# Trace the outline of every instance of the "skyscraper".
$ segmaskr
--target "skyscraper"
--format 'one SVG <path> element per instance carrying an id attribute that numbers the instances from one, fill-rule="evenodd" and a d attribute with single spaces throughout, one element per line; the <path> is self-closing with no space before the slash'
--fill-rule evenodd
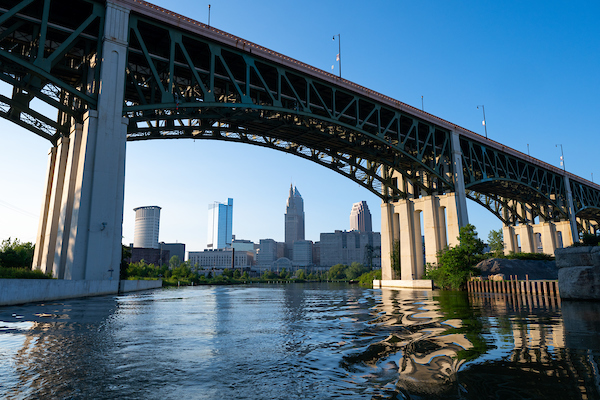
<path id="1" fill-rule="evenodd" d="M 229 197 L 227 204 L 216 202 L 208 206 L 208 225 L 207 248 L 212 249 L 217 249 L 230 248 L 232 243 L 232 217 L 233 199 Z"/>
<path id="2" fill-rule="evenodd" d="M 135 213 L 134 241 L 133 246 L 139 248 L 146 248 L 159 249 L 159 231 L 160 213 L 161 207 L 155 206 L 146 206 L 144 207 L 138 207 L 134 209 Z"/>
<path id="3" fill-rule="evenodd" d="M 354 230 L 358 231 L 362 233 L 367 232 L 372 232 L 372 221 L 371 214 L 366 201 L 360 201 L 362 202 L 354 203 L 350 215 L 350 230 Z"/>
<path id="4" fill-rule="evenodd" d="M 288 249 L 292 249 L 294 241 L 305 240 L 305 218 L 303 206 L 303 200 L 297 188 L 290 185 L 289 197 L 288 197 L 285 216 L 285 244 Z"/>

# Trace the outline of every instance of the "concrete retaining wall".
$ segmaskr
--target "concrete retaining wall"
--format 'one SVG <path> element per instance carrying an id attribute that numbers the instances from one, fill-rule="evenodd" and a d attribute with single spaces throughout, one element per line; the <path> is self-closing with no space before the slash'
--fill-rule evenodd
<path id="1" fill-rule="evenodd" d="M 66 280 L 44 279 L 0 279 L 0 306 L 57 300 L 82 297 L 87 297 L 150 289 L 157 288 L 162 286 L 162 280 L 148 281 L 122 281 L 120 286 L 118 280 Z"/>
<path id="2" fill-rule="evenodd" d="M 162 280 L 124 280 L 120 281 L 119 292 L 129 292 L 145 290 L 158 288 L 162 288 Z"/>
<path id="3" fill-rule="evenodd" d="M 433 280 L 373 280 L 373 288 L 403 288 L 418 289 L 433 290 Z"/>

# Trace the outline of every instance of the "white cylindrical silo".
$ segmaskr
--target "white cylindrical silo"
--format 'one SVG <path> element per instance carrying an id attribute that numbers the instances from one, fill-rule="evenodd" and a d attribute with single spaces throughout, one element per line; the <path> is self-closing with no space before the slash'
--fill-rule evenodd
<path id="1" fill-rule="evenodd" d="M 136 214 L 135 218 L 134 239 L 134 247 L 139 248 L 152 248 L 156 249 L 159 248 L 159 231 L 160 213 L 161 207 L 155 206 L 146 206 L 135 208 L 134 210 Z"/>

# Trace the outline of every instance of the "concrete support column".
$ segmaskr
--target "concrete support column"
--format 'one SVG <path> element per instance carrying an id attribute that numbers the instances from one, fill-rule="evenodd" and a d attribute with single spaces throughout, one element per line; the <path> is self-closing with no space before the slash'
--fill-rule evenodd
<path id="1" fill-rule="evenodd" d="M 445 208 L 446 212 L 445 225 L 441 225 L 446 227 L 445 232 L 445 238 L 443 242 L 444 246 L 446 243 L 446 239 L 449 247 L 459 246 L 459 231 L 461 226 L 459 220 L 456 197 L 455 193 L 450 193 L 439 197 L 440 206 L 441 208 L 440 213 L 442 217 L 444 216 L 443 209 Z"/>
<path id="2" fill-rule="evenodd" d="M 414 246 L 415 252 L 413 268 L 413 279 L 422 279 L 425 272 L 424 250 L 423 243 L 423 233 L 421 227 L 421 215 L 422 211 L 414 209 L 414 202 L 412 202 L 413 206 L 413 228 Z"/>
<path id="3" fill-rule="evenodd" d="M 511 252 L 515 253 L 518 252 L 518 248 L 516 240 L 515 232 L 515 228 L 512 226 L 503 225 L 503 230 L 504 253 L 505 255 L 510 254 Z"/>
<path id="4" fill-rule="evenodd" d="M 77 176 L 80 196 L 74 207 L 69 247 L 73 252 L 73 257 L 68 259 L 65 265 L 65 278 L 78 279 L 106 279 L 118 276 L 121 253 L 125 158 L 127 120 L 122 117 L 129 15 L 129 10 L 107 1 L 105 31 L 100 78 L 103 83 L 100 88 L 97 113 L 90 111 L 84 124 L 84 135 L 82 139 L 80 156 L 85 155 L 78 164 L 84 167 Z"/>
<path id="5" fill-rule="evenodd" d="M 561 234 L 563 247 L 567 247 L 573 244 L 572 231 L 570 221 L 563 220 L 555 223 L 555 227 L 558 237 L 558 232 L 562 233 Z M 556 242 L 558 246 L 559 241 L 557 237 Z"/>
<path id="6" fill-rule="evenodd" d="M 54 277 L 77 280 L 94 280 L 118 278 L 121 253 L 127 120 L 122 117 L 129 15 L 129 10 L 108 1 L 106 7 L 106 14 L 100 74 L 100 83 L 97 110 L 90 110 L 85 114 L 83 125 L 74 123 L 69 138 L 61 138 L 56 149 L 51 150 L 45 196 L 38 232 L 38 243 L 33 265 L 45 271 L 52 270 Z"/>
<path id="7" fill-rule="evenodd" d="M 416 273 L 417 271 L 417 257 L 421 258 L 422 265 L 422 255 L 421 238 L 419 237 L 419 244 L 418 248 L 421 249 L 421 253 L 417 253 L 417 244 L 415 239 L 414 222 L 414 203 L 410 200 L 402 200 L 395 204 L 397 213 L 398 211 L 400 222 L 400 259 L 401 275 L 400 279 L 405 280 L 412 280 L 417 279 Z"/>
<path id="8" fill-rule="evenodd" d="M 553 255 L 557 247 L 556 242 L 556 228 L 553 222 L 545 222 L 540 224 L 542 230 L 541 234 L 542 238 L 543 253 Z"/>
<path id="9" fill-rule="evenodd" d="M 55 252 L 53 269 L 55 277 L 61 279 L 65 279 L 65 266 L 67 262 L 67 258 L 73 256 L 73 249 L 69 247 L 70 237 L 72 233 L 77 234 L 71 231 L 71 224 L 73 217 L 73 211 L 75 199 L 80 199 L 80 193 L 75 191 L 81 189 L 78 179 L 78 177 L 82 172 L 83 165 L 80 166 L 80 155 L 84 133 L 82 124 L 73 124 L 70 131 L 70 143 L 67 167 L 65 173 L 65 183 L 63 187 L 63 191 L 61 205 L 61 215 L 58 223 L 57 240 L 55 248 Z"/>
<path id="10" fill-rule="evenodd" d="M 48 215 L 51 208 L 51 202 L 52 194 L 55 189 L 53 184 L 54 180 L 54 174 L 57 151 L 57 147 L 52 147 L 49 152 L 47 171 L 47 177 L 44 190 L 44 196 L 41 209 L 37 235 L 36 245 L 35 247 L 32 268 L 42 270 L 42 272 L 47 273 L 46 265 L 42 263 L 43 254 L 48 251 L 48 245 L 46 242 L 46 232 L 49 218 Z"/>
<path id="11" fill-rule="evenodd" d="M 569 179 L 567 175 L 564 176 L 567 199 L 567 203 L 569 219 L 571 230 L 572 241 L 577 242 L 579 241 L 579 236 L 576 219 L 573 198 Z"/>
<path id="12" fill-rule="evenodd" d="M 514 227 L 515 234 L 519 235 L 521 244 L 521 252 L 528 253 L 535 253 L 536 251 L 534 246 L 533 233 L 532 228 L 530 224 L 522 224 Z"/>
<path id="13" fill-rule="evenodd" d="M 415 209 L 417 206 L 423 211 L 423 222 L 425 245 L 425 262 L 430 263 L 437 263 L 437 254 L 445 245 L 445 225 L 440 225 L 440 212 L 439 199 L 435 196 L 427 196 L 415 201 Z M 419 225 L 420 229 L 420 222 L 417 218 L 419 214 L 415 213 L 415 223 Z M 442 236 L 444 239 L 444 244 L 442 244 Z M 415 226 L 415 232 L 419 235 Z"/>
<path id="14" fill-rule="evenodd" d="M 395 279 L 391 261 L 391 257 L 393 249 L 394 235 L 393 227 L 394 207 L 391 203 L 384 203 L 381 204 L 381 258 L 382 280 L 390 280 Z"/>
<path id="15" fill-rule="evenodd" d="M 455 189 L 455 193 L 456 207 L 459 227 L 463 227 L 469 224 L 466 201 L 466 193 L 462 162 L 462 153 L 460 145 L 460 136 L 457 132 L 452 132 L 452 166 Z"/>

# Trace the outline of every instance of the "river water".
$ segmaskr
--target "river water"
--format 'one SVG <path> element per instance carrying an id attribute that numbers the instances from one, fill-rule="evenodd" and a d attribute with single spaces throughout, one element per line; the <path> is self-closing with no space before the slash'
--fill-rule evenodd
<path id="1" fill-rule="evenodd" d="M 165 289 L 124 295 L 71 300 L 0 308 L 0 398 L 13 399 L 447 399 L 600 399 L 600 305 L 595 303 L 566 303 L 553 298 L 519 298 L 495 295 L 403 290 L 374 290 L 340 284 L 306 284 L 264 285 L 244 286 L 207 286 Z"/>

